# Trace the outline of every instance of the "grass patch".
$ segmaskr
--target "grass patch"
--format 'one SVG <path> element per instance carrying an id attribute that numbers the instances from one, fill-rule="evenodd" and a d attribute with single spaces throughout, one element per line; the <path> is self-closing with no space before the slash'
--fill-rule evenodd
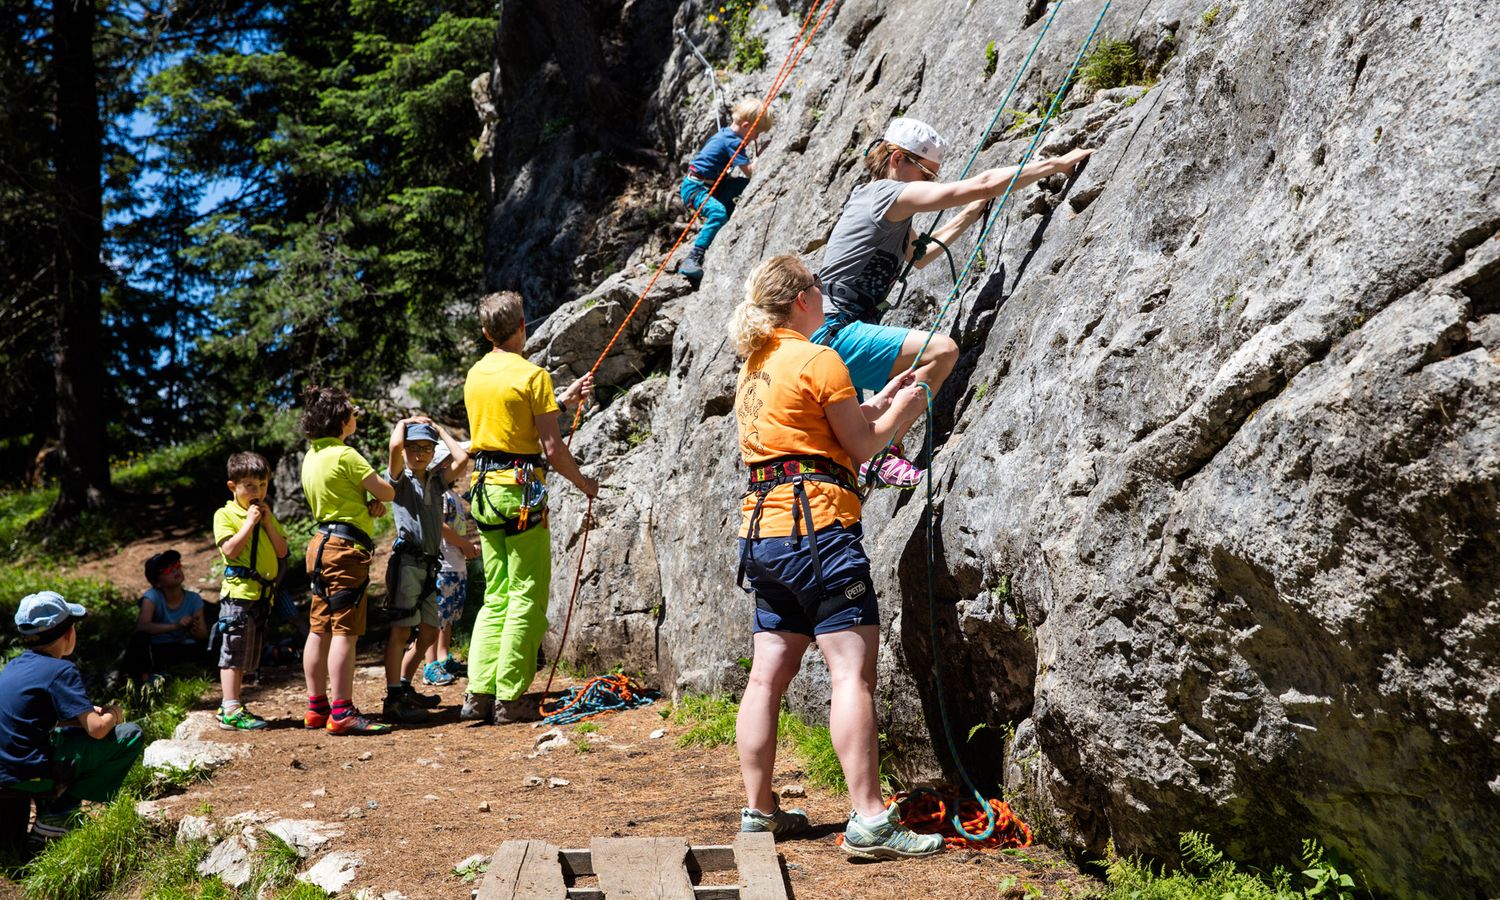
<path id="1" fill-rule="evenodd" d="M 598 732 L 599 728 L 597 724 L 592 722 L 585 721 L 577 724 L 574 729 L 577 734 L 586 734 Z"/>
<path id="2" fill-rule="evenodd" d="M 987 81 L 996 72 L 998 61 L 998 51 L 995 40 L 991 40 L 986 46 L 985 51 L 985 59 L 984 77 Z"/>
<path id="3" fill-rule="evenodd" d="M 134 885 L 142 900 L 233 900 L 234 894 L 217 876 L 202 877 L 197 871 L 197 866 L 207 855 L 211 848 L 208 842 L 200 840 L 177 844 L 169 841 L 143 868 Z"/>
<path id="4" fill-rule="evenodd" d="M 677 739 L 678 746 L 683 748 L 696 746 L 708 748 L 734 744 L 738 704 L 728 697 L 705 695 L 689 695 L 682 698 L 672 710 L 673 721 L 677 724 L 690 724 L 689 728 Z"/>
<path id="5" fill-rule="evenodd" d="M 1191 832 L 1182 835 L 1179 842 L 1185 863 L 1180 871 L 1170 873 L 1141 859 L 1116 857 L 1107 866 L 1108 900 L 1300 900 L 1352 900 L 1356 886 L 1353 878 L 1338 871 L 1317 841 L 1303 840 L 1303 867 L 1297 879 L 1304 885 L 1295 888 L 1293 874 L 1278 866 L 1265 876 L 1242 871 L 1213 846 L 1206 834 Z"/>
<path id="6" fill-rule="evenodd" d="M 268 896 L 279 896 L 278 891 L 293 884 L 301 862 L 300 855 L 295 847 L 273 834 L 261 829 L 252 865 L 251 878 L 246 887 L 247 895 L 253 897 Z"/>
<path id="7" fill-rule="evenodd" d="M 1123 39 L 1105 39 L 1100 42 L 1088 56 L 1081 68 L 1081 78 L 1093 89 L 1097 90 L 1134 85 L 1149 85 L 1154 83 L 1155 79 L 1145 63 L 1139 56 L 1133 45 Z"/>
<path id="8" fill-rule="evenodd" d="M 652 432 L 649 428 L 638 427 L 631 430 L 626 436 L 626 443 L 632 448 L 642 445 L 652 437 Z"/>
<path id="9" fill-rule="evenodd" d="M 1201 22 L 1203 27 L 1207 28 L 1212 26 L 1219 16 L 1221 12 L 1221 7 L 1216 5 L 1208 9 L 1201 15 Z"/>
<path id="10" fill-rule="evenodd" d="M 151 833 L 150 825 L 136 813 L 134 795 L 123 793 L 100 812 L 51 844 L 29 865 L 21 886 L 25 896 L 50 900 L 84 900 L 99 896 L 141 867 L 148 858 Z"/>

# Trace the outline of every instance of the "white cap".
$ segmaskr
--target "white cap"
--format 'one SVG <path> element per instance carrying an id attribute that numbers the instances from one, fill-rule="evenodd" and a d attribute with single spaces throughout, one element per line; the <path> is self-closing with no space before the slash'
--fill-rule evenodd
<path id="1" fill-rule="evenodd" d="M 936 163 L 941 163 L 948 143 L 932 127 L 921 121 L 904 117 L 891 120 L 882 139 L 918 156 Z"/>

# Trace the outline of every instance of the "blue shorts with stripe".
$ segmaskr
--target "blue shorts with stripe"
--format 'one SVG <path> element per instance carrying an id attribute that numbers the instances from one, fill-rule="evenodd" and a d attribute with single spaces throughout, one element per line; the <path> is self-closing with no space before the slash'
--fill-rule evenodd
<path id="1" fill-rule="evenodd" d="M 847 527 L 835 524 L 822 528 L 815 534 L 824 581 L 820 590 L 807 535 L 759 538 L 754 540 L 740 539 L 740 551 L 746 563 L 745 575 L 756 602 L 754 631 L 793 632 L 811 637 L 864 625 L 879 625 L 879 612 L 867 557 L 862 546 L 862 525 L 857 524 Z"/>

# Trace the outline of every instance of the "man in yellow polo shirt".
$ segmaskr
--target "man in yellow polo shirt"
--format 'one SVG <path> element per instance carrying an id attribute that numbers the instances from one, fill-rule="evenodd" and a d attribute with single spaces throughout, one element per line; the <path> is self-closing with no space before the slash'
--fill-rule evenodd
<path id="1" fill-rule="evenodd" d="M 535 718 L 535 707 L 519 702 L 536 674 L 537 652 L 547 627 L 546 615 L 551 568 L 550 530 L 547 526 L 545 467 L 549 464 L 591 498 L 597 494 L 597 481 L 582 474 L 560 433 L 558 404 L 550 375 L 521 356 L 526 339 L 522 298 L 511 291 L 484 296 L 480 305 L 481 326 L 493 349 L 469 369 L 464 390 L 475 466 L 470 515 L 479 530 L 485 577 L 485 600 L 474 624 L 469 651 L 469 683 L 461 718 L 505 724 Z M 586 401 L 593 385 L 589 375 L 572 384 L 562 403 Z"/>

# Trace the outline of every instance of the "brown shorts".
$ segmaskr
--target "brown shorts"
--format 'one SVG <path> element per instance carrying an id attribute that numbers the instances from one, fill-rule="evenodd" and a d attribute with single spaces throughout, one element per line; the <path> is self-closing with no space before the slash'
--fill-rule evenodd
<path id="1" fill-rule="evenodd" d="M 314 586 L 309 615 L 309 628 L 312 633 L 359 636 L 365 634 L 368 606 L 366 599 L 372 555 L 347 539 L 318 532 L 308 544 L 306 562 L 307 570 Z"/>

